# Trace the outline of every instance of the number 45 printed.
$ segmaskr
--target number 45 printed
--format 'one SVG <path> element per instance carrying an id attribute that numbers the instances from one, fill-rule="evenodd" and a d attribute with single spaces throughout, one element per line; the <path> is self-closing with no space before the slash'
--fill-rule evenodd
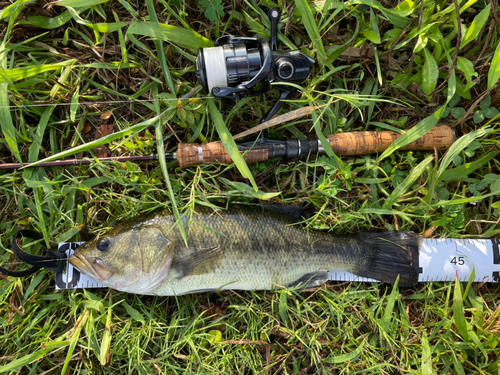
<path id="1" fill-rule="evenodd" d="M 453 257 L 450 262 L 451 263 L 455 265 L 464 265 L 465 263 L 464 257 L 462 256 L 458 256 L 460 257 Z"/>

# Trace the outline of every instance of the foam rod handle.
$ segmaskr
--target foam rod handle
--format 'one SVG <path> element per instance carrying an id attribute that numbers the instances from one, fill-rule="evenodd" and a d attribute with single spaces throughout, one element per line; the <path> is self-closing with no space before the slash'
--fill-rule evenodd
<path id="1" fill-rule="evenodd" d="M 221 142 L 210 142 L 212 143 L 196 144 L 197 143 L 189 144 L 179 144 L 177 152 L 177 157 L 180 167 L 192 166 L 200 164 L 208 164 L 216 162 L 224 164 L 228 164 L 232 163 L 232 160 Z M 244 160 L 249 163 L 263 161 L 268 159 L 268 149 L 254 149 L 256 150 L 244 151 L 239 151 L 243 154 L 245 151 Z"/>
<path id="2" fill-rule="evenodd" d="M 400 133 L 389 131 L 366 131 L 362 132 L 358 132 L 340 133 L 328 136 L 328 140 L 331 145 L 334 152 L 338 155 L 360 155 L 383 152 L 397 139 L 402 135 Z M 454 141 L 455 137 L 453 129 L 445 125 L 435 127 L 430 131 L 415 141 L 399 149 L 405 151 L 431 150 L 436 149 L 441 150 L 448 149 Z"/>

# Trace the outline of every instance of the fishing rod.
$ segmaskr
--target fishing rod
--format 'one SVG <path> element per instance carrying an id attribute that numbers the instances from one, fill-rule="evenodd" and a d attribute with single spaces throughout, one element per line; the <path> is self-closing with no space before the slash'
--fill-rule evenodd
<path id="1" fill-rule="evenodd" d="M 325 152 L 323 145 L 319 139 L 293 138 L 282 140 L 271 140 L 267 139 L 237 144 L 238 149 L 247 163 L 260 162 L 275 158 L 281 158 L 294 159 Z M 328 142 L 335 154 L 339 156 L 349 156 L 370 154 L 383 152 L 403 134 L 391 131 L 359 131 L 333 134 L 327 137 Z M 177 160 L 180 167 L 184 167 L 215 163 L 229 164 L 233 162 L 221 141 L 206 143 L 182 143 L 178 145 L 177 152 L 164 154 L 167 160 Z M 441 125 L 436 127 L 415 141 L 399 149 L 404 151 L 447 150 L 455 140 L 455 134 L 451 126 Z M 96 161 L 102 162 L 109 161 L 123 162 L 128 161 L 154 161 L 159 160 L 158 155 L 151 155 L 147 156 L 132 156 L 63 160 L 52 161 L 36 164 L 35 167 L 51 167 L 90 164 Z M 7 163 L 0 165 L 0 170 L 28 168 L 36 163 Z"/>
<path id="2" fill-rule="evenodd" d="M 277 47 L 277 25 L 280 13 L 275 9 L 270 9 L 267 14 L 271 25 L 271 41 L 258 38 L 236 37 L 227 34 L 215 40 L 214 47 L 200 48 L 196 60 L 196 73 L 205 92 L 210 93 L 217 99 L 239 99 L 261 95 L 273 89 L 278 89 L 281 93 L 279 99 L 264 116 L 257 127 L 234 137 L 235 139 L 266 128 L 265 124 L 285 122 L 278 118 L 284 118 L 288 121 L 312 112 L 319 107 L 308 107 L 296 111 L 301 113 L 295 117 L 292 112 L 272 119 L 294 91 L 296 86 L 306 80 L 314 67 L 314 60 L 299 51 L 279 51 Z M 246 162 L 259 162 L 274 158 L 286 158 L 291 159 L 325 152 L 323 144 L 319 139 L 307 139 L 303 138 L 279 140 L 266 139 L 263 134 L 257 141 L 237 144 L 238 149 Z M 341 133 L 328 136 L 328 142 L 334 153 L 340 156 L 360 155 L 383 152 L 402 134 L 390 131 L 365 131 L 363 132 Z M 164 155 L 167 160 L 177 160 L 181 168 L 185 167 L 218 162 L 226 165 L 233 162 L 221 141 L 201 144 L 179 144 L 176 152 Z M 433 150 L 445 150 L 455 141 L 454 131 L 449 126 L 437 126 L 420 138 L 399 149 L 404 151 Z M 158 155 L 142 156 L 109 157 L 97 159 L 79 159 L 51 161 L 42 163 L 16 163 L 0 164 L 0 170 L 24 168 L 32 166 L 41 167 L 67 166 L 85 164 L 90 164 L 94 161 L 151 161 L 158 160 Z M 198 90 L 195 88 L 180 100 L 183 101 Z"/>

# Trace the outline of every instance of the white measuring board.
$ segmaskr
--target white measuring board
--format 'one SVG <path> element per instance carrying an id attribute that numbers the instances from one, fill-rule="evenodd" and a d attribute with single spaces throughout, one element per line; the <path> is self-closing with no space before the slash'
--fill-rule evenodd
<path id="1" fill-rule="evenodd" d="M 475 272 L 474 282 L 500 282 L 500 257 L 499 250 L 500 240 L 480 239 L 424 239 L 419 254 L 419 266 L 421 270 L 419 277 L 419 282 L 445 281 L 455 281 L 456 277 L 461 281 L 469 281 L 473 271 Z M 377 280 L 359 277 L 351 273 L 340 270 L 330 270 L 330 280 L 341 281 L 353 281 L 372 282 Z"/>
<path id="2" fill-rule="evenodd" d="M 421 270 L 419 277 L 419 282 L 445 281 L 455 281 L 456 277 L 461 281 L 469 281 L 473 271 L 475 272 L 474 282 L 500 282 L 500 240 L 480 239 L 424 239 L 419 253 L 419 266 Z M 56 289 L 101 288 L 105 287 L 77 270 L 67 261 L 65 272 L 56 274 Z M 360 277 L 342 270 L 330 270 L 330 280 L 337 281 L 376 282 L 377 280 Z M 59 243 L 59 252 L 65 252 L 68 258 L 81 243 Z"/>

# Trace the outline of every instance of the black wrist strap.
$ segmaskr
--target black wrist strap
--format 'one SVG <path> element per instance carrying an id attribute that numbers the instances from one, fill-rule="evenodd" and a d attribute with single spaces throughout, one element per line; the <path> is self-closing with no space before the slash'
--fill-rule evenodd
<path id="1" fill-rule="evenodd" d="M 12 241 L 12 250 L 18 259 L 32 266 L 31 268 L 21 271 L 9 270 L 0 266 L 0 272 L 8 276 L 17 277 L 22 277 L 30 275 L 42 268 L 56 272 L 62 270 L 64 262 L 60 262 L 65 256 L 65 254 L 53 251 L 49 249 L 46 250 L 48 256 L 39 256 L 30 254 L 21 249 L 17 243 L 17 240 L 21 234 L 22 236 L 36 240 L 44 239 L 40 233 L 30 230 L 21 230 L 17 232 Z"/>

